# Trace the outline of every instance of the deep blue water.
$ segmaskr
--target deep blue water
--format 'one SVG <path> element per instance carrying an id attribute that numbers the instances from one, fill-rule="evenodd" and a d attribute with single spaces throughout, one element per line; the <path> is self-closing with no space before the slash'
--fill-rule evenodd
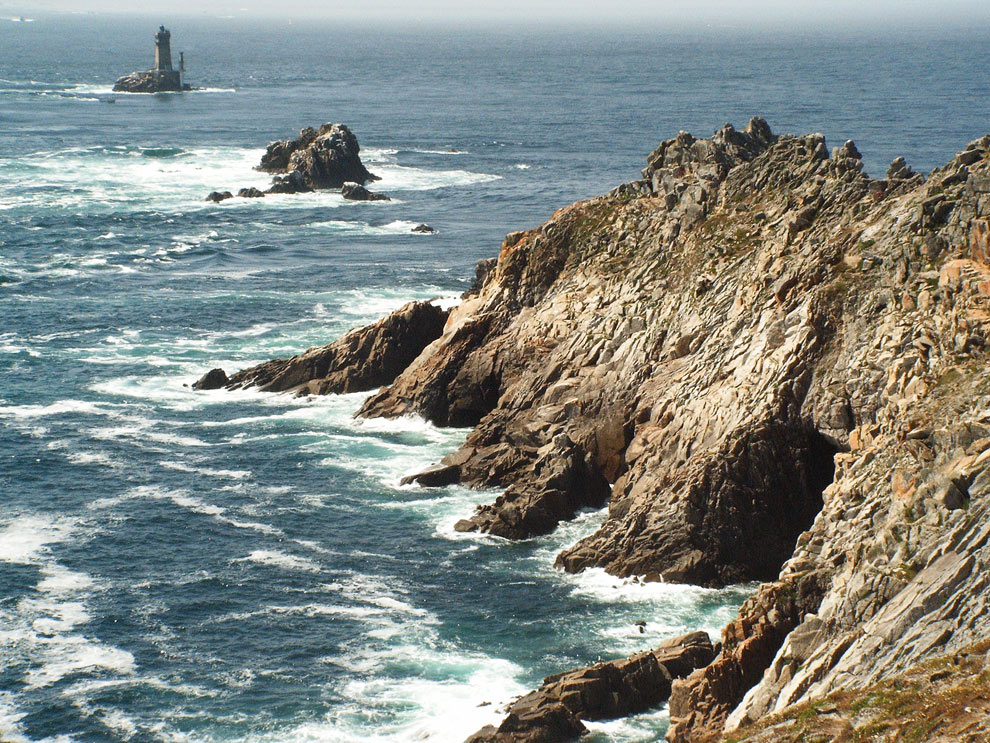
<path id="1" fill-rule="evenodd" d="M 848 38 L 614 31 L 379 29 L 267 21 L 54 16 L 23 24 L 0 18 L 0 739 L 15 741 L 457 741 L 498 716 L 497 707 L 553 671 L 643 649 L 665 636 L 698 628 L 717 631 L 749 591 L 622 583 L 596 571 L 573 577 L 552 570 L 555 551 L 593 530 L 604 514 L 588 513 L 549 537 L 519 544 L 453 533 L 451 524 L 494 493 L 400 488 L 398 478 L 456 448 L 466 431 L 437 429 L 419 420 L 354 422 L 361 395 L 302 400 L 252 392 L 193 393 L 186 385 L 214 365 L 231 370 L 328 341 L 416 297 L 452 300 L 468 285 L 475 260 L 495 254 L 505 232 L 538 224 L 561 206 L 634 178 L 655 143 L 685 127 L 703 136 L 721 124 L 763 114 L 777 131 L 824 131 L 832 146 L 853 137 L 876 175 L 901 153 L 917 168 L 928 171 L 989 129 L 986 38 L 929 34 Z M 267 141 L 325 121 L 349 123 L 391 203 L 351 204 L 326 193 L 205 204 L 207 191 L 266 183 L 252 168 Z M 207 89 L 177 96 L 110 95 L 115 76 L 151 65 L 153 30 L 160 21 L 171 25 L 174 53 L 186 51 L 188 81 Z M 653 740 L 666 726 L 663 710 L 595 728 L 601 741 Z M 408 232 L 419 221 L 439 229 L 432 237 Z"/>

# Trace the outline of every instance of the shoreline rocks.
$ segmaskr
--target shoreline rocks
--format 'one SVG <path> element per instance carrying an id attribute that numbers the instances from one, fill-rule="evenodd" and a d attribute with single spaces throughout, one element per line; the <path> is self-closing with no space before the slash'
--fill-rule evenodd
<path id="1" fill-rule="evenodd" d="M 402 307 L 373 325 L 351 331 L 340 339 L 326 346 L 312 348 L 302 354 L 286 359 L 277 359 L 232 374 L 224 386 L 230 389 L 256 387 L 263 391 L 321 395 L 368 391 L 389 383 L 418 356 L 423 349 L 441 334 L 447 315 L 446 311 L 429 302 L 412 302 Z M 207 374 L 219 380 L 218 369 Z"/>
<path id="2" fill-rule="evenodd" d="M 829 152 L 823 134 L 778 135 L 760 118 L 740 131 L 728 124 L 704 140 L 683 131 L 651 152 L 641 178 L 560 210 L 540 228 L 507 234 L 495 264 L 479 271 L 477 285 L 394 370 L 394 379 L 368 397 L 358 415 L 392 417 L 416 413 L 438 425 L 473 427 L 462 447 L 411 480 L 435 487 L 450 482 L 506 490 L 458 526 L 518 540 L 546 532 L 584 507 L 608 503 L 608 516 L 596 532 L 560 553 L 557 564 L 570 571 L 599 566 L 611 574 L 712 586 L 751 580 L 764 581 L 727 627 L 714 661 L 671 684 L 671 742 L 708 743 L 774 715 L 833 693 L 866 689 L 939 655 L 990 639 L 990 312 L 990 136 L 974 141 L 926 179 L 898 159 L 882 181 L 863 174 L 860 153 L 851 141 Z M 536 701 L 504 728 L 484 733 L 516 742 L 577 733 L 574 715 L 560 704 Z M 286 372 L 291 389 L 321 390 L 299 358 L 276 362 L 261 384 Z M 338 374 L 354 373 L 369 355 L 342 356 Z"/>
<path id="3" fill-rule="evenodd" d="M 710 639 L 705 632 L 696 632 L 663 642 L 655 649 L 620 660 L 600 663 L 589 667 L 548 676 L 540 688 L 520 698 L 509 706 L 506 717 L 498 727 L 489 725 L 467 739 L 466 743 L 563 743 L 574 740 L 587 731 L 581 720 L 599 720 L 623 717 L 656 707 L 666 700 L 670 693 L 672 679 L 681 677 L 710 662 L 715 655 Z"/>

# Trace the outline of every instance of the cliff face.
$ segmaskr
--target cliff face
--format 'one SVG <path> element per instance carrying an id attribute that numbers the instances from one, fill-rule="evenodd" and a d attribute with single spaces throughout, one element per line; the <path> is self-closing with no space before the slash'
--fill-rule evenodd
<path id="1" fill-rule="evenodd" d="M 416 412 L 441 425 L 474 425 L 464 447 L 441 462 L 445 480 L 507 488 L 496 501 L 464 519 L 457 527 L 517 538 L 544 533 L 585 506 L 609 503 L 608 517 L 598 532 L 561 553 L 557 564 L 569 571 L 597 565 L 612 573 L 710 585 L 755 579 L 766 581 L 723 633 L 720 653 L 711 664 L 672 684 L 672 741 L 716 741 L 724 731 L 838 689 L 867 688 L 934 655 L 973 645 L 990 635 L 988 577 L 990 555 L 990 376 L 986 372 L 990 287 L 990 137 L 974 142 L 926 180 L 896 160 L 884 181 L 868 178 L 852 142 L 829 153 L 822 136 L 776 136 L 757 118 L 742 132 L 727 126 L 705 141 L 683 133 L 652 152 L 642 179 L 559 211 L 539 229 L 509 235 L 478 293 L 451 311 L 444 330 L 390 385 L 368 399 L 360 415 L 389 417 Z"/>
<path id="2" fill-rule="evenodd" d="M 756 119 L 742 133 L 726 126 L 707 141 L 682 134 L 655 150 L 641 180 L 564 209 L 538 230 L 510 235 L 482 291 L 453 311 L 445 332 L 390 386 L 368 400 L 363 415 L 421 414 L 439 423 L 477 424 L 462 450 L 444 460 L 464 483 L 507 485 L 506 493 L 460 526 L 516 538 L 544 532 L 585 505 L 609 501 L 609 516 L 598 532 L 561 554 L 557 563 L 569 571 L 597 565 L 617 575 L 657 574 L 667 580 L 716 585 L 747 579 L 768 580 L 725 632 L 720 658 L 674 687 L 672 740 L 693 741 L 718 737 L 727 718 L 730 727 L 835 689 L 872 684 L 945 648 L 964 647 L 986 636 L 990 470 L 990 377 L 985 372 L 990 217 L 990 139 L 978 140 L 926 180 L 896 161 L 886 180 L 869 179 L 851 142 L 829 154 L 822 136 L 775 136 Z"/>

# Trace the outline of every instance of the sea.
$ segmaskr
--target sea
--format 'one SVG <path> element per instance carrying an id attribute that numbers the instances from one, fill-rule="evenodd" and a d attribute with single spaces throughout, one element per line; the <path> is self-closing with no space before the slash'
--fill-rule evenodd
<path id="1" fill-rule="evenodd" d="M 435 427 L 422 419 L 356 420 L 364 394 L 303 398 L 253 391 L 194 392 L 189 385 L 213 366 L 232 371 L 323 344 L 414 299 L 454 303 L 471 282 L 476 260 L 496 255 L 505 232 L 537 226 L 562 207 L 635 178 L 655 144 L 685 128 L 700 136 L 761 114 L 777 132 L 824 132 L 831 147 L 853 138 L 871 175 L 882 177 L 890 160 L 902 154 L 917 171 L 929 171 L 990 129 L 989 33 L 979 29 L 742 31 L 716 24 L 692 29 L 509 25 L 484 27 L 172 16 L 72 14 L 0 17 L 0 739 L 6 743 L 55 742 L 455 743 L 502 716 L 505 705 L 549 674 L 648 649 L 666 637 L 702 628 L 716 636 L 755 586 L 713 589 L 620 580 L 595 569 L 573 576 L 553 569 L 555 553 L 596 529 L 606 511 L 586 511 L 548 536 L 519 542 L 453 532 L 453 523 L 498 492 L 400 486 L 400 479 L 459 447 L 468 431 Z M 207 192 L 266 185 L 270 177 L 253 170 L 268 142 L 326 122 L 349 124 L 390 202 L 354 203 L 330 192 L 206 203 Z M 111 93 L 116 76 L 152 66 L 154 32 L 161 22 L 171 28 L 173 57 L 184 51 L 190 93 L 152 95 Z M 669 724 L 661 707 L 626 719 L 588 724 L 594 743 L 658 740 Z M 432 236 L 410 232 L 420 222 L 436 228 Z"/>

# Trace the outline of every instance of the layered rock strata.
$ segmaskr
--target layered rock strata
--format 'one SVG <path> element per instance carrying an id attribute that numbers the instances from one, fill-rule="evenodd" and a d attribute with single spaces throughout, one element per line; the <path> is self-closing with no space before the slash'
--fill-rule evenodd
<path id="1" fill-rule="evenodd" d="M 667 699 L 670 693 L 672 679 L 685 676 L 693 670 L 710 662 L 714 654 L 710 638 L 703 631 L 667 640 L 655 649 L 622 660 L 599 663 L 590 667 L 569 671 L 547 677 L 539 689 L 522 697 L 509 706 L 507 716 L 499 726 L 487 726 L 468 739 L 467 743 L 560 743 L 574 739 L 587 731 L 581 720 L 613 719 L 637 713 L 659 705 Z"/>
<path id="2" fill-rule="evenodd" d="M 467 516 L 458 528 L 520 538 L 547 532 L 582 508 L 608 501 L 608 516 L 598 531 L 559 555 L 558 566 L 714 586 L 750 579 L 765 581 L 727 628 L 715 661 L 672 684 L 670 740 L 682 743 L 744 738 L 751 723 L 837 691 L 870 688 L 943 652 L 970 647 L 990 635 L 990 376 L 986 372 L 990 318 L 990 137 L 975 141 L 926 179 L 898 158 L 882 180 L 868 177 L 851 141 L 829 153 L 823 135 L 777 135 L 756 118 L 741 132 L 727 125 L 705 140 L 682 133 L 655 149 L 640 179 L 559 211 L 541 228 L 507 235 L 496 262 L 448 318 L 442 332 L 386 387 L 367 398 L 361 416 L 421 415 L 438 424 L 474 426 L 463 447 L 432 469 L 428 484 L 451 482 L 507 488 L 495 502 Z"/>

